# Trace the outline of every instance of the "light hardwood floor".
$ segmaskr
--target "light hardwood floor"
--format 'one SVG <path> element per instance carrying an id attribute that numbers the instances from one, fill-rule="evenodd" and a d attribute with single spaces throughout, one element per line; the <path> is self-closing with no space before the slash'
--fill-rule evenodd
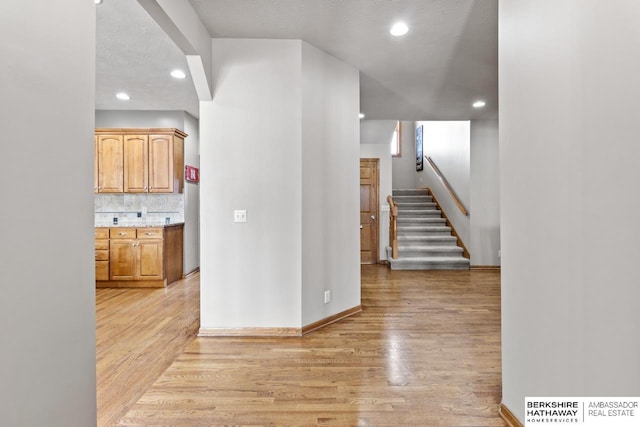
<path id="1" fill-rule="evenodd" d="M 117 299 L 118 289 L 108 299 L 98 291 L 98 308 L 106 327 L 109 317 L 113 322 L 128 323 L 130 328 L 156 328 L 146 334 L 150 343 L 134 345 L 138 351 L 144 347 L 147 360 L 137 366 L 130 359 L 136 360 L 135 351 L 120 351 L 126 357 L 122 365 L 112 362 L 115 374 L 99 364 L 99 377 L 111 378 L 112 387 L 99 393 L 99 425 L 109 425 L 123 415 L 118 425 L 127 426 L 167 425 L 186 426 L 196 425 L 413 426 L 506 426 L 497 414 L 501 396 L 500 323 L 500 273 L 489 271 L 437 271 L 425 272 L 391 271 L 382 266 L 362 266 L 362 313 L 300 338 L 191 338 L 194 328 L 193 315 L 197 313 L 197 277 L 189 281 L 176 283 L 162 294 L 152 292 Z M 180 321 L 170 315 L 164 322 L 141 325 L 137 323 L 175 305 L 180 305 L 190 314 Z M 115 337 L 105 341 L 98 325 L 98 350 L 103 358 L 116 359 L 123 356 L 109 356 L 111 349 L 100 346 L 127 347 Z M 173 322 L 182 323 L 185 328 L 181 333 L 178 327 L 169 327 Z M 175 349 L 165 350 L 178 334 Z M 146 387 L 143 396 L 125 413 Z M 124 321 L 117 312 L 129 313 Z M 132 389 L 129 399 L 122 397 Z"/>
<path id="2" fill-rule="evenodd" d="M 174 283 L 167 288 L 151 289 L 140 288 L 134 289 L 122 289 L 108 288 L 96 289 L 97 361 L 97 400 L 98 426 L 113 426 L 136 402 L 142 395 L 182 352 L 187 344 L 195 338 L 199 327 L 199 274 L 193 277 Z"/>

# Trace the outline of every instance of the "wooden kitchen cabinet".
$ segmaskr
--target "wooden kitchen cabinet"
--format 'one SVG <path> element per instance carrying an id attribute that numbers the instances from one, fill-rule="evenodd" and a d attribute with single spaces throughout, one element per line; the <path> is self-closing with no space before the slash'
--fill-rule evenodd
<path id="1" fill-rule="evenodd" d="M 148 135 L 124 135 L 124 160 L 123 187 L 125 193 L 143 193 L 148 192 L 149 160 L 148 141 Z"/>
<path id="2" fill-rule="evenodd" d="M 137 256 L 138 266 L 138 277 L 142 279 L 162 279 L 164 275 L 163 271 L 163 241 L 158 239 L 154 240 L 140 239 L 137 244 L 138 252 Z"/>
<path id="3" fill-rule="evenodd" d="M 96 172 L 96 185 L 94 191 L 100 193 L 123 193 L 123 170 L 124 156 L 123 135 L 103 134 L 99 134 L 94 142 L 96 147 L 94 165 L 97 165 Z"/>
<path id="4" fill-rule="evenodd" d="M 178 129 L 170 128 L 120 128 L 114 129 L 100 128 L 95 130 L 96 140 L 96 170 L 97 192 L 152 193 L 183 193 L 184 181 L 184 139 L 187 135 Z M 104 171 L 100 161 L 102 144 L 107 149 L 112 149 L 111 145 L 116 143 L 115 138 L 119 138 L 120 150 L 120 161 L 106 164 Z M 108 181 L 108 185 L 101 184 L 102 181 Z"/>
<path id="5" fill-rule="evenodd" d="M 169 135 L 150 135 L 149 140 L 149 192 L 158 193 L 171 193 L 176 192 L 181 193 L 183 185 L 183 177 L 182 173 L 183 165 L 183 143 L 179 139 Z"/>
<path id="6" fill-rule="evenodd" d="M 95 241 L 95 280 L 109 280 L 109 236 L 108 229 L 96 228 L 94 233 Z"/>
<path id="7" fill-rule="evenodd" d="M 183 250 L 183 224 L 160 227 L 153 227 L 127 228 L 123 227 L 106 229 L 109 235 L 109 274 L 107 279 L 101 280 L 96 279 L 96 287 L 164 287 L 173 282 L 182 278 Z"/>

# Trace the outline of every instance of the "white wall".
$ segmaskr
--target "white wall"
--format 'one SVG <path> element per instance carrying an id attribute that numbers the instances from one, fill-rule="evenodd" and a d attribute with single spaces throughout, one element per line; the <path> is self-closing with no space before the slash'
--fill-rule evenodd
<path id="1" fill-rule="evenodd" d="M 471 124 L 470 171 L 470 237 L 468 249 L 471 255 L 471 266 L 497 266 L 501 264 L 498 254 L 500 248 L 499 175 L 499 147 L 498 120 L 472 120 Z"/>
<path id="2" fill-rule="evenodd" d="M 200 184 L 189 182 L 185 180 L 184 187 L 184 217 L 185 221 L 184 230 L 184 251 L 183 272 L 187 274 L 199 268 L 200 264 L 200 220 L 199 216 L 200 210 Z M 185 139 L 184 154 L 184 164 L 200 168 L 199 161 L 200 156 L 199 131 L 199 121 L 188 113 L 184 112 L 184 130 L 189 136 Z"/>
<path id="3" fill-rule="evenodd" d="M 396 124 L 396 120 L 370 120 L 362 119 L 360 122 L 360 144 L 378 144 L 385 145 L 387 149 L 387 153 L 390 157 L 390 143 Z"/>
<path id="4" fill-rule="evenodd" d="M 411 121 L 401 121 L 401 156 L 392 157 L 392 187 L 395 189 L 410 189 L 415 188 L 415 184 L 414 179 L 416 171 L 415 138 L 415 122 Z"/>
<path id="5" fill-rule="evenodd" d="M 502 283 L 503 401 L 523 422 L 525 396 L 640 396 L 640 286 L 640 271 L 637 266 L 640 255 L 637 185 L 640 181 L 638 134 L 640 87 L 637 69 L 640 64 L 640 50 L 636 48 L 640 35 L 640 3 L 633 1 L 604 2 L 597 0 L 538 1 L 514 0 L 499 2 L 500 124 Z"/>
<path id="6" fill-rule="evenodd" d="M 302 325 L 306 325 L 359 305 L 360 301 L 359 190 L 359 71 L 303 41 L 302 46 L 302 289 Z M 331 290 L 332 300 L 329 304 L 324 304 L 324 290 Z"/>
<path id="7" fill-rule="evenodd" d="M 5 0 L 0 3 L 0 55 L 2 62 L 0 69 L 0 113 L 5 140 L 0 146 L 0 169 L 2 210 L 0 214 L 0 238 L 2 296 L 0 300 L 0 335 L 3 341 L 0 356 L 0 426 L 90 426 L 96 423 L 95 343 L 95 299 L 93 243 L 93 145 L 87 142 L 93 139 L 95 91 L 95 5 L 87 1 L 61 0 L 54 3 L 34 0 Z M 39 206 L 55 206 L 44 221 Z"/>
<path id="8" fill-rule="evenodd" d="M 167 111 L 157 110 L 95 110 L 95 128 L 150 128 L 154 127 L 163 128 L 176 128 L 184 131 L 185 117 L 184 111 L 171 110 Z"/>
<path id="9" fill-rule="evenodd" d="M 471 213 L 470 202 L 470 123 L 466 121 L 421 121 L 416 123 L 416 127 L 423 125 L 423 155 L 431 157 L 451 186 L 466 209 Z M 430 187 L 462 240 L 468 248 L 470 240 L 470 219 L 461 212 L 425 158 L 424 161 L 424 169 L 415 174 L 415 187 Z"/>
<path id="10" fill-rule="evenodd" d="M 210 330 L 232 328 L 298 328 L 360 305 L 358 147 L 359 76 L 357 70 L 298 40 L 213 39 L 213 72 L 216 91 L 212 102 L 201 102 L 200 120 L 201 150 L 201 328 Z M 233 223 L 234 209 L 247 209 L 248 223 Z M 324 304 L 324 290 L 332 290 L 332 303 Z"/>
<path id="11" fill-rule="evenodd" d="M 301 327 L 301 210 L 302 202 L 301 95 L 301 41 L 288 40 L 213 39 L 214 101 L 200 103 L 201 174 L 201 328 L 258 327 Z M 247 223 L 233 223 L 235 209 L 247 209 Z"/>

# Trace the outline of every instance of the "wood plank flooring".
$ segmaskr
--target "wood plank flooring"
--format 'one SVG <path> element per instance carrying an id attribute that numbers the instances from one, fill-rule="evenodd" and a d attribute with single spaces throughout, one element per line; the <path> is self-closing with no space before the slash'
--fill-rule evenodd
<path id="1" fill-rule="evenodd" d="M 181 341 L 189 341 L 183 351 L 117 424 L 123 426 L 173 425 L 180 426 L 210 425 L 319 426 L 506 426 L 498 415 L 501 392 L 500 327 L 500 281 L 498 271 L 391 271 L 381 266 L 362 266 L 362 313 L 300 338 L 190 338 L 193 325 L 185 320 L 188 333 L 172 327 L 165 333 L 179 335 Z M 148 378 L 136 385 L 138 375 L 149 377 L 164 369 L 174 350 L 165 353 L 164 348 L 176 335 L 163 339 L 162 327 L 155 322 L 145 326 L 158 329 L 147 334 L 152 343 L 135 345 L 146 357 L 159 351 L 160 368 L 149 361 L 132 370 L 133 361 L 126 358 L 122 365 L 131 372 L 123 373 L 115 362 L 111 387 L 99 394 L 99 417 L 106 422 L 117 418 L 129 403 L 117 403 L 115 410 L 110 400 L 133 386 L 136 396 Z M 130 296 L 125 302 L 114 301 L 113 314 L 102 313 L 103 319 L 143 328 L 139 323 L 159 309 L 173 305 L 172 297 L 182 298 L 185 309 L 195 313 L 197 300 L 188 285 L 169 289 L 162 302 L 146 303 L 146 298 L 158 298 L 156 294 L 145 295 L 135 304 Z M 99 354 L 110 360 L 110 347 L 127 346 L 114 337 L 110 340 L 99 336 Z M 108 310 L 109 302 L 104 300 L 99 309 Z M 119 310 L 127 311 L 126 320 L 120 318 Z M 104 367 L 99 369 L 104 377 L 110 376 Z M 173 289 L 184 289 L 172 294 Z"/>
<path id="2" fill-rule="evenodd" d="M 113 426 L 130 408 L 183 351 L 187 343 L 194 339 L 199 327 L 199 274 L 188 279 L 179 281 L 166 288 L 158 289 L 114 289 L 110 288 L 96 289 L 97 357 L 97 398 L 98 426 Z"/>

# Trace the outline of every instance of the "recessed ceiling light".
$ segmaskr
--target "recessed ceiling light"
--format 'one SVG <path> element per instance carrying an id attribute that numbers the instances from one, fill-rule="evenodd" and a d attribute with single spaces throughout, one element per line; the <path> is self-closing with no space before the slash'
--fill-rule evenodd
<path id="1" fill-rule="evenodd" d="M 121 100 L 129 100 L 130 98 L 130 97 L 127 93 L 121 92 L 116 94 L 116 97 Z"/>
<path id="2" fill-rule="evenodd" d="M 103 0 L 95 0 L 95 4 L 97 5 L 102 4 Z"/>
<path id="3" fill-rule="evenodd" d="M 172 77 L 179 79 L 183 79 L 186 78 L 186 74 L 181 70 L 177 69 L 175 70 L 174 70 L 170 73 Z"/>
<path id="4" fill-rule="evenodd" d="M 389 33 L 395 36 L 400 36 L 405 35 L 408 31 L 409 30 L 407 25 L 403 22 L 397 22 L 392 26 Z"/>
<path id="5" fill-rule="evenodd" d="M 481 108 L 485 106 L 486 106 L 486 102 L 482 100 L 477 100 L 471 105 L 475 108 Z"/>
<path id="6" fill-rule="evenodd" d="M 359 118 L 362 119 L 366 116 L 365 115 L 364 113 L 359 113 Z"/>

